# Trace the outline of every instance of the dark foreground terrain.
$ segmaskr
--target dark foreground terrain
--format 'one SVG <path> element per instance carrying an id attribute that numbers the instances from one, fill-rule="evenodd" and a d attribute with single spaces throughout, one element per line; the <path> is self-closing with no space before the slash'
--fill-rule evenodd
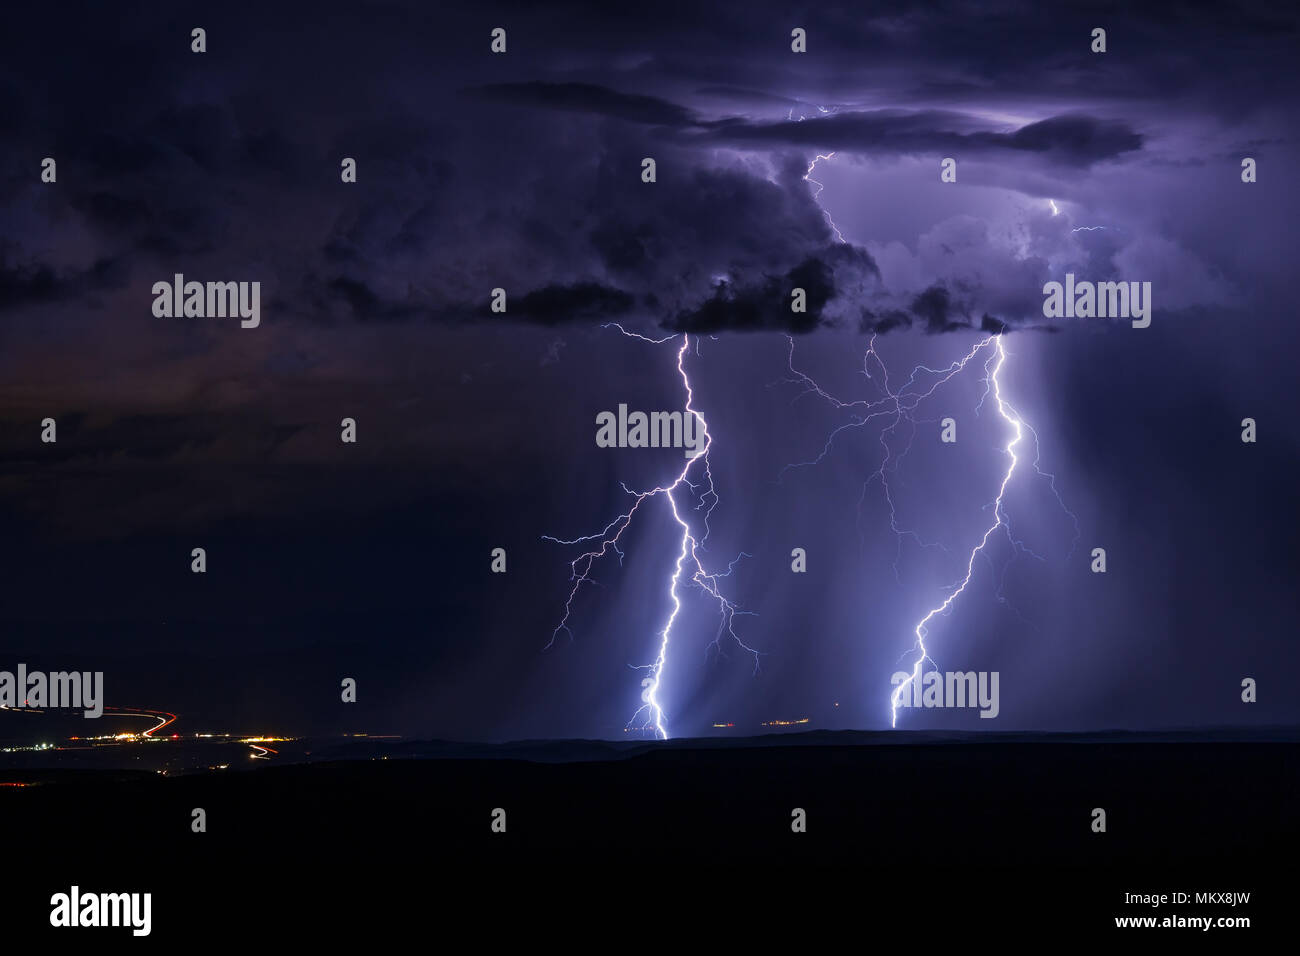
<path id="1" fill-rule="evenodd" d="M 170 776 L 151 771 L 13 768 L 0 771 L 0 796 L 6 880 L 0 912 L 7 941 L 29 932 L 55 932 L 75 942 L 98 942 L 128 929 L 49 929 L 50 896 L 77 884 L 85 891 L 151 891 L 154 940 L 230 939 L 273 934 L 292 938 L 420 930 L 433 942 L 449 931 L 470 932 L 478 945 L 581 940 L 611 946 L 692 932 L 731 942 L 847 930 L 858 945 L 878 936 L 922 942 L 937 933 L 983 940 L 1072 937 L 1080 933 L 1187 934 L 1202 930 L 1116 929 L 1115 916 L 1248 916 L 1252 928 L 1207 930 L 1250 936 L 1293 910 L 1294 863 L 1300 843 L 1300 744 L 1283 732 L 1260 740 L 1211 742 L 1129 736 L 944 738 L 821 734 L 634 747 L 581 743 L 490 747 L 402 746 L 347 760 Z M 1189 893 L 1186 905 L 1126 905 L 1125 893 Z M 1194 902 L 1198 892 L 1250 893 L 1238 907 Z M 207 833 L 191 832 L 191 812 L 206 810 Z M 793 809 L 806 810 L 807 832 L 791 832 Z M 1106 833 L 1092 832 L 1093 808 L 1106 810 Z M 506 810 L 506 833 L 492 832 L 495 808 Z"/>

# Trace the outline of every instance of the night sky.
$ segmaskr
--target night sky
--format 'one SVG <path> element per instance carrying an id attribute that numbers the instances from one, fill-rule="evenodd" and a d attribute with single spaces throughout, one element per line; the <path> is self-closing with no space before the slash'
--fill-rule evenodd
<path id="1" fill-rule="evenodd" d="M 661 695 L 675 737 L 806 716 L 818 727 L 887 728 L 891 673 L 909 666 L 913 626 L 947 594 L 990 521 L 1007 439 L 976 368 L 937 391 L 893 437 L 890 482 L 900 540 L 879 481 L 881 427 L 844 429 L 817 466 L 802 468 L 853 415 L 790 381 L 793 365 L 845 402 L 879 397 L 879 378 L 861 374 L 870 341 L 898 387 L 917 364 L 943 368 L 1004 328 L 1004 392 L 1028 424 L 1080 535 L 1045 481 L 1022 466 L 1005 496 L 1013 534 L 1036 558 L 997 536 L 950 614 L 935 620 L 928 641 L 941 669 L 1001 672 L 1001 712 L 905 711 L 899 726 L 984 730 L 1139 729 L 1293 723 L 1300 719 L 1295 487 L 1300 431 L 1294 396 L 1297 14 L 1290 4 L 678 4 L 310 4 L 16 5 L 0 43 L 0 666 L 105 671 L 106 702 L 180 713 L 186 730 L 354 731 L 483 740 L 558 736 L 623 738 L 666 617 L 680 533 L 662 496 L 644 504 L 616 554 L 597 564 L 555 643 L 576 550 L 547 540 L 596 533 L 629 506 L 625 492 L 673 480 L 681 451 L 597 448 L 594 417 L 602 410 L 683 408 L 678 346 L 709 429 L 716 496 L 705 557 L 722 579 L 752 656 L 716 634 L 717 606 L 685 587 Z M 1043 284 L 1065 275 L 1152 282 L 1153 324 L 1043 317 Z M 261 281 L 261 320 L 155 317 L 151 286 L 178 273 L 199 281 Z M 939 443 L 939 419 L 958 420 L 958 444 Z M 358 703 L 340 703 L 341 678 L 358 679 Z M 808 290 L 808 312 L 790 312 L 790 287 Z M 1107 574 L 1089 572 L 1091 548 L 1107 549 Z M 1245 676 L 1259 680 L 1259 703 L 1240 702 Z M 357 420 L 357 444 L 339 441 L 341 418 Z M 808 550 L 808 573 L 791 573 L 792 548 Z M 193 547 L 207 549 L 208 572 L 190 573 Z M 358 182 L 340 182 L 342 158 L 357 159 Z M 1090 53 L 1092 28 L 1106 28 L 1107 53 Z M 490 52 L 492 28 L 507 29 L 507 53 Z M 207 53 L 191 53 L 191 28 L 207 30 Z M 807 29 L 808 53 L 791 52 L 792 28 Z M 506 314 L 488 309 L 494 287 L 508 290 Z M 58 443 L 40 442 L 44 417 L 57 419 Z M 944 157 L 957 159 L 957 183 L 939 181 Z M 1257 419 L 1258 442 L 1241 442 L 1242 418 Z M 1257 160 L 1258 182 L 1241 182 L 1242 158 Z M 57 159 L 57 183 L 40 182 L 45 156 Z M 641 182 L 642 158 L 656 159 L 657 182 Z M 506 574 L 489 571 L 496 547 L 508 552 Z"/>

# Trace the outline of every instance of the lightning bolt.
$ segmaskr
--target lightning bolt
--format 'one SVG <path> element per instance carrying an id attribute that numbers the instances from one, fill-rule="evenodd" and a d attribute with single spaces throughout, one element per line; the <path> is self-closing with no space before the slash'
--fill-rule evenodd
<path id="1" fill-rule="evenodd" d="M 812 178 L 812 174 L 819 161 L 828 161 L 835 156 L 835 151 L 825 154 L 817 154 L 809 165 L 803 180 L 811 183 L 817 187 L 812 199 L 817 202 L 824 188 L 824 184 Z M 821 207 L 823 215 L 830 226 L 839 242 L 846 243 L 845 239 L 829 213 L 825 208 Z"/>
<path id="2" fill-rule="evenodd" d="M 1070 229 L 1071 233 L 1076 233 L 1080 231 L 1098 231 L 1108 229 L 1104 226 L 1082 226 Z M 1059 215 L 1060 211 L 1053 199 L 1048 199 L 1054 217 Z"/>
<path id="3" fill-rule="evenodd" d="M 918 422 L 912 413 L 940 387 L 962 372 L 978 353 L 988 350 L 983 379 L 986 388 L 975 409 L 977 416 L 991 392 L 1003 420 L 1013 429 L 1014 436 L 1004 450 L 1010 460 L 993 503 L 994 521 L 968 555 L 965 574 L 939 605 L 929 611 L 914 627 L 916 661 L 908 678 L 897 686 L 891 696 L 891 727 L 896 727 L 898 706 L 903 692 L 916 683 L 927 660 L 934 664 L 926 645 L 927 625 L 939 614 L 948 612 L 973 579 L 976 558 L 985 552 L 989 540 L 999 528 L 1004 529 L 1014 553 L 1003 569 L 995 596 L 1001 604 L 1011 606 L 1003 594 L 1007 569 L 1020 553 L 1044 560 L 1013 536 L 1004 508 L 1005 493 L 1020 460 L 1017 450 L 1027 431 L 1034 441 L 1034 473 L 1047 480 L 1058 503 L 1074 523 L 1074 536 L 1070 549 L 1071 556 L 1079 539 L 1078 519 L 1063 502 L 1054 476 L 1040 467 L 1041 452 L 1037 434 L 1004 398 L 999 376 L 1008 358 L 1001 331 L 979 341 L 966 355 L 942 369 L 918 364 L 898 390 L 891 385 L 888 369 L 878 353 L 874 333 L 864 356 L 862 373 L 884 393 L 878 399 L 847 402 L 832 395 L 794 365 L 794 339 L 790 336 L 787 367 L 793 377 L 782 381 L 803 387 L 794 400 L 812 393 L 838 409 L 853 409 L 854 418 L 832 430 L 816 458 L 787 465 L 778 477 L 779 482 L 789 470 L 819 464 L 829 454 L 836 438 L 846 430 L 862 428 L 879 417 L 888 419 L 878 438 L 883 452 L 880 465 L 864 483 L 858 503 L 858 527 L 861 534 L 861 507 L 872 484 L 879 481 L 889 511 L 891 528 L 898 544 L 893 565 L 898 580 L 898 563 L 904 539 L 910 538 L 923 548 L 946 548 L 940 543 L 923 541 L 917 533 L 900 526 L 889 480 L 890 466 L 895 473 L 910 450 Z M 824 185 L 811 177 L 818 162 L 831 159 L 836 153 L 816 154 L 804 178 L 818 187 L 812 197 L 818 205 Z M 910 427 L 907 445 L 896 458 L 889 441 L 906 422 Z M 841 243 L 846 241 L 827 210 L 820 208 Z M 1053 199 L 1048 199 L 1054 217 L 1061 211 Z M 927 388 L 917 382 L 933 375 Z M 1105 227 L 1079 227 L 1088 231 Z"/>
<path id="4" fill-rule="evenodd" d="M 642 681 L 641 704 L 624 728 L 652 732 L 662 740 L 669 737 L 661 696 L 674 628 L 682 611 L 682 589 L 688 584 L 702 590 L 718 604 L 719 616 L 717 631 L 709 647 L 721 655 L 724 637 L 753 656 L 757 674 L 760 652 L 744 643 L 735 631 L 735 616 L 752 613 L 740 609 L 721 592 L 719 580 L 731 575 L 744 552 L 731 562 L 726 572 L 708 571 L 701 556 L 710 532 L 708 523 L 718 502 L 709 457 L 713 441 L 706 419 L 695 407 L 693 387 L 684 361 L 691 344 L 689 335 L 683 334 L 675 363 L 686 394 L 686 415 L 694 416 L 704 436 L 703 448 L 688 460 L 672 482 L 636 493 L 623 484 L 622 489 L 633 498 L 631 506 L 597 533 L 565 540 L 547 535 L 543 539 L 565 546 L 580 545 L 589 548 L 570 563 L 572 586 L 565 602 L 563 614 L 546 647 L 551 647 L 561 632 L 568 633 L 574 600 L 584 584 L 592 583 L 591 573 L 595 563 L 612 552 L 618 555 L 620 566 L 624 555 L 618 543 L 642 505 L 660 496 L 667 501 L 672 518 L 681 531 L 680 548 L 665 590 L 672 609 L 657 636 L 657 653 L 652 663 L 635 667 L 648 673 Z M 603 327 L 616 329 L 626 336 L 659 346 L 677 336 L 655 339 L 625 329 L 615 322 Z M 693 498 L 698 527 L 692 523 L 685 508 Z"/>
<path id="5" fill-rule="evenodd" d="M 1026 426 L 1020 416 L 1003 397 L 999 375 L 1006 361 L 1006 354 L 1001 333 L 984 340 L 977 348 L 982 348 L 992 342 L 995 346 L 995 358 L 993 370 L 987 377 L 1000 415 L 1014 429 L 1014 436 L 1004 450 L 1010 460 L 994 501 L 994 522 L 984 533 L 980 541 L 971 551 L 967 563 L 965 576 L 939 605 L 932 609 L 919 621 L 914 630 L 916 641 L 914 647 L 918 654 L 910 676 L 898 685 L 891 696 L 891 727 L 897 726 L 897 710 L 904 691 L 920 679 L 920 674 L 926 660 L 931 660 L 925 641 L 927 634 L 926 625 L 938 614 L 948 612 L 959 596 L 963 593 L 973 577 L 976 557 L 983 551 L 993 533 L 1000 527 L 1006 526 L 1009 530 L 1003 510 L 1003 498 L 1020 459 L 1015 450 L 1023 439 Z"/>
<path id="6" fill-rule="evenodd" d="M 815 458 L 787 465 L 781 473 L 818 464 L 826 458 L 838 436 L 850 429 L 863 428 L 876 419 L 886 420 L 878 439 L 883 450 L 880 465 L 865 481 L 858 505 L 861 529 L 861 509 L 868 489 L 878 481 L 889 510 L 890 526 L 898 541 L 894 565 L 896 579 L 903 540 L 909 538 L 922 547 L 949 550 L 940 543 L 923 541 L 917 533 L 900 526 L 889 479 L 908 452 L 919 420 L 912 413 L 938 389 L 966 369 L 982 352 L 986 356 L 983 363 L 985 389 L 975 410 L 977 415 L 991 394 L 1002 420 L 1012 429 L 1013 437 L 1003 450 L 1010 460 L 992 504 L 994 519 L 967 557 L 964 577 L 952 587 L 942 602 L 927 613 L 914 628 L 913 651 L 916 655 L 910 676 L 896 687 L 891 696 L 891 726 L 897 726 L 897 711 L 903 694 L 919 680 L 926 661 L 935 664 L 926 644 L 927 626 L 938 615 L 948 613 L 974 577 L 975 563 L 999 528 L 1004 530 L 1016 556 L 1022 553 L 1044 560 L 1012 535 L 1004 504 L 1007 489 L 1021 460 L 1020 447 L 1027 434 L 1035 447 L 1031 464 L 1037 476 L 1046 479 L 1059 505 L 1073 521 L 1075 532 L 1070 551 L 1072 555 L 1080 534 L 1077 518 L 1065 505 L 1056 485 L 1056 476 L 1041 469 L 1041 451 L 1036 432 L 1005 398 L 1000 376 L 1008 357 L 1001 332 L 980 339 L 965 355 L 941 369 L 918 364 L 899 388 L 894 388 L 873 336 L 863 360 L 863 374 L 877 384 L 883 396 L 870 400 L 845 401 L 831 394 L 794 364 L 794 341 L 791 336 L 787 366 L 793 377 L 781 380 L 803 387 L 795 399 L 812 393 L 835 408 L 855 410 L 853 419 L 833 429 Z M 890 440 L 904 424 L 910 425 L 906 448 L 895 456 Z M 1000 603 L 1011 606 L 1002 594 L 1009 562 L 1003 569 L 996 596 Z"/>

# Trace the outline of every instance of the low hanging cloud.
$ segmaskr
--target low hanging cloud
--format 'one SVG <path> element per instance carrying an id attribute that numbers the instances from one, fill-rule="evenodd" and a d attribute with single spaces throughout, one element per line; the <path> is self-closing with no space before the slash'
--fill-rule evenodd
<path id="1" fill-rule="evenodd" d="M 848 112 L 796 121 L 757 123 L 745 120 L 721 121 L 708 132 L 707 138 L 735 144 L 805 146 L 861 154 L 963 156 L 982 156 L 1010 153 L 1033 155 L 1064 165 L 1084 167 L 1142 149 L 1143 137 L 1121 121 L 1105 120 L 1080 114 L 1055 116 L 1011 130 L 988 129 L 988 124 L 963 114 L 945 111 L 878 110 L 866 112 Z"/>

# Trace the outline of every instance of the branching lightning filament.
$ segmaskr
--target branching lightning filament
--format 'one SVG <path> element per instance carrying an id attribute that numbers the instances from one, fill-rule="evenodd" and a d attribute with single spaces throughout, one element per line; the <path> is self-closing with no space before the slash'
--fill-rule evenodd
<path id="1" fill-rule="evenodd" d="M 791 470 L 820 464 L 829 454 L 837 438 L 847 430 L 861 428 L 880 418 L 885 422 L 878 441 L 883 449 L 880 465 L 866 480 L 858 503 L 859 515 L 869 486 L 879 481 L 889 513 L 890 526 L 898 541 L 894 569 L 898 577 L 898 559 L 904 539 L 911 539 L 922 547 L 949 550 L 941 544 L 923 541 L 917 533 L 900 527 L 889 478 L 910 449 L 917 422 L 912 413 L 941 386 L 958 376 L 981 352 L 985 354 L 983 365 L 985 390 L 975 410 L 978 415 L 991 393 L 1001 419 L 1010 427 L 1013 435 L 1003 450 L 1009 461 L 993 502 L 993 521 L 966 558 L 964 576 L 950 590 L 942 602 L 925 614 L 913 629 L 915 659 L 909 677 L 894 689 L 890 698 L 891 726 L 896 726 L 900 700 L 920 679 L 926 663 L 935 664 L 926 641 L 929 623 L 938 615 L 948 613 L 974 577 L 975 563 L 999 528 L 1005 532 L 1015 554 L 1023 553 L 1043 560 L 1012 535 L 1004 504 L 1005 494 L 1021 459 L 1021 445 L 1027 433 L 1033 441 L 1034 452 L 1031 464 L 1036 474 L 1047 480 L 1058 503 L 1075 524 L 1071 555 L 1078 540 L 1078 520 L 1066 507 L 1056 487 L 1055 476 L 1041 469 L 1037 435 L 1006 399 L 1000 376 L 1008 357 L 1002 332 L 984 337 L 962 357 L 944 368 L 917 365 L 899 388 L 894 388 L 873 336 L 864 357 L 863 375 L 875 382 L 883 394 L 877 399 L 846 402 L 832 395 L 794 364 L 794 341 L 791 337 L 788 364 L 792 377 L 783 382 L 802 386 L 798 397 L 813 394 L 838 409 L 851 410 L 855 417 L 832 430 L 818 455 L 810 460 L 792 463 L 782 470 L 782 477 Z M 889 441 L 906 422 L 909 442 L 900 454 L 895 455 Z M 999 585 L 996 597 L 1001 604 L 1008 605 Z M 928 385 L 918 384 L 932 377 Z"/>
<path id="2" fill-rule="evenodd" d="M 694 406 L 694 391 L 684 362 L 691 345 L 690 336 L 683 333 L 676 364 L 686 395 L 686 415 L 694 415 L 703 434 L 703 448 L 688 460 L 672 482 L 636 493 L 623 484 L 623 490 L 633 498 L 631 506 L 597 533 L 566 540 L 544 535 L 544 539 L 563 545 L 581 545 L 588 548 L 570 563 L 572 585 L 560 620 L 547 646 L 551 646 L 562 631 L 572 636 L 569 625 L 575 599 L 584 584 L 592 582 L 591 573 L 596 562 L 613 552 L 622 563 L 621 537 L 643 504 L 662 496 L 682 536 L 674 567 L 666 583 L 667 601 L 671 608 L 657 638 L 657 653 L 652 663 L 635 668 L 647 672 L 641 683 L 641 703 L 624 729 L 651 732 L 663 740 L 670 737 L 662 698 L 674 629 L 682 612 L 682 593 L 685 586 L 697 587 L 717 603 L 719 616 L 717 629 L 710 647 L 721 655 L 725 638 L 754 657 L 755 673 L 759 665 L 759 652 L 745 644 L 735 632 L 735 616 L 746 614 L 722 593 L 719 580 L 731 575 L 744 552 L 731 562 L 725 572 L 707 570 L 702 557 L 709 534 L 709 521 L 718 502 L 709 458 L 714 438 L 703 415 Z M 626 336 L 661 345 L 677 336 L 654 339 L 611 325 Z"/>

